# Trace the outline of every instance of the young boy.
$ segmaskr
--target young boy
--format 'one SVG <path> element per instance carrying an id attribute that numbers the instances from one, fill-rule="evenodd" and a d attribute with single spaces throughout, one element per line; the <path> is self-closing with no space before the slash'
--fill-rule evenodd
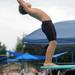
<path id="1" fill-rule="evenodd" d="M 42 30 L 45 34 L 47 37 L 49 41 L 48 47 L 46 53 L 46 58 L 44 64 L 45 65 L 51 65 L 51 66 L 55 65 L 52 61 L 52 57 L 55 51 L 56 45 L 57 45 L 56 38 L 56 31 L 54 25 L 51 20 L 51 19 L 46 13 L 41 10 L 37 8 L 32 8 L 31 4 L 23 0 L 17 0 L 20 6 L 19 5 L 19 9 L 20 13 L 24 15 L 24 14 L 28 14 L 33 17 L 37 19 L 42 22 Z"/>

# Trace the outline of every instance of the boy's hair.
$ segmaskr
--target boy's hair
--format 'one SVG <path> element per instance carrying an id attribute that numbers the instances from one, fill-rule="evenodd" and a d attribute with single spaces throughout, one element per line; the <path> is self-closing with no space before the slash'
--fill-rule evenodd
<path id="1" fill-rule="evenodd" d="M 19 5 L 19 12 L 23 15 L 27 14 L 27 12 L 25 11 L 21 5 Z"/>

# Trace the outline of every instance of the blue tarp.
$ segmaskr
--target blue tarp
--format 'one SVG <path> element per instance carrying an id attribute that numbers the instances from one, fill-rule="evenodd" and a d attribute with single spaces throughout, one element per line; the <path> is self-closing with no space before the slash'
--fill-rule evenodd
<path id="1" fill-rule="evenodd" d="M 28 53 L 22 53 L 9 50 L 4 50 L 7 52 L 17 57 L 15 58 L 18 59 L 23 59 L 28 60 L 33 59 L 37 60 L 44 59 L 44 56 L 32 55 Z"/>
<path id="2" fill-rule="evenodd" d="M 14 62 L 19 60 L 23 60 L 28 61 L 38 60 L 38 58 L 30 54 L 26 53 L 20 56 L 18 56 L 12 59 L 8 59 L 7 62 L 9 63 Z"/>
<path id="3" fill-rule="evenodd" d="M 14 62 L 20 60 L 30 61 L 37 60 L 44 60 L 46 58 L 43 56 L 32 55 L 28 53 L 23 53 L 22 55 L 18 56 L 16 56 L 16 57 L 12 59 L 8 59 L 7 62 L 8 63 Z M 17 54 L 16 51 L 15 53 Z M 5 60 L 5 62 L 6 62 L 6 61 Z"/>
<path id="4" fill-rule="evenodd" d="M 16 55 L 16 59 L 21 59 L 30 60 L 34 60 L 35 59 L 36 61 L 37 57 L 35 57 L 35 56 L 28 53 L 23 53 L 12 51 L 8 50 L 4 50 L 7 52 L 14 55 L 15 57 Z"/>
<path id="5" fill-rule="evenodd" d="M 13 59 L 8 59 L 2 63 L 8 62 L 6 63 L 10 63 L 20 60 L 30 61 L 37 60 L 44 60 L 45 58 L 45 56 L 32 55 L 28 53 L 24 53 L 26 54 L 22 54 L 21 56 L 18 56 Z M 62 52 L 64 53 L 55 54 L 53 57 L 53 58 L 57 58 L 69 52 Z"/>
<path id="6" fill-rule="evenodd" d="M 16 59 L 18 60 L 22 60 L 20 59 L 25 60 L 38 60 L 38 58 L 33 55 L 29 54 L 30 53 L 26 53 L 20 56 L 17 56 Z"/>
<path id="7" fill-rule="evenodd" d="M 57 35 L 57 41 L 59 45 L 69 45 L 73 44 L 71 45 L 75 44 L 75 20 L 70 20 L 68 21 L 63 21 L 55 23 L 54 24 L 56 29 Z M 45 44 L 48 44 L 48 41 L 45 35 L 42 31 L 41 28 L 39 29 L 24 37 L 22 41 L 24 42 L 22 43 L 33 44 L 40 44 L 38 45 L 43 44 L 41 45 Z"/>
<path id="8" fill-rule="evenodd" d="M 5 50 L 8 52 L 16 56 L 14 57 L 16 58 L 13 58 L 9 59 L 9 58 L 3 62 L 1 63 L 7 63 L 5 62 L 9 63 L 14 62 L 20 60 L 30 61 L 35 60 L 41 60 L 37 58 L 39 57 L 37 57 L 28 53 L 21 53 L 10 51 Z M 19 55 L 18 56 L 18 54 L 19 54 Z"/>

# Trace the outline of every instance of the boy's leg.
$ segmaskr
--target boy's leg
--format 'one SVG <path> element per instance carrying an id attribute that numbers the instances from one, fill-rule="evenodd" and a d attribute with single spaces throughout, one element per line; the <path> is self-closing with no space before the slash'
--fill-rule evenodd
<path id="1" fill-rule="evenodd" d="M 56 40 L 52 40 L 54 41 L 50 41 L 46 52 L 46 56 L 45 60 L 44 65 L 56 65 L 52 62 L 52 58 L 54 54 L 57 43 Z"/>

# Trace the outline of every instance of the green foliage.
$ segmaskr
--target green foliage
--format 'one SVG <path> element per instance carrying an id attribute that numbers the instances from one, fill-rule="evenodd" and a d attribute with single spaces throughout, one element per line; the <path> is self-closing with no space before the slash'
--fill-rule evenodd
<path id="1" fill-rule="evenodd" d="M 18 37 L 17 39 L 16 50 L 18 52 L 22 52 L 23 47 L 22 40 Z"/>
<path id="2" fill-rule="evenodd" d="M 2 57 L 6 57 L 6 52 L 5 49 L 6 51 L 6 46 L 4 44 L 2 45 L 1 41 L 0 44 L 0 59 Z M 6 58 L 2 60 L 0 60 L 0 62 L 3 62 Z"/>
<path id="3" fill-rule="evenodd" d="M 63 46 L 61 48 L 61 45 L 59 50 L 62 51 L 60 50 L 64 50 L 69 53 L 65 54 L 58 58 L 58 62 L 63 63 L 71 63 L 72 61 L 72 52 L 75 53 L 74 50 L 75 52 L 75 46 L 73 45 L 69 45 L 65 46 L 67 45 Z"/>
<path id="4" fill-rule="evenodd" d="M 2 45 L 0 41 L 0 55 L 6 55 L 6 51 L 4 50 L 6 50 L 6 46 L 4 44 Z"/>
<path id="5" fill-rule="evenodd" d="M 72 60 L 72 56 L 70 52 L 69 53 L 64 55 L 59 58 L 58 62 L 60 62 L 63 63 L 61 62 L 66 63 L 70 63 Z"/>

